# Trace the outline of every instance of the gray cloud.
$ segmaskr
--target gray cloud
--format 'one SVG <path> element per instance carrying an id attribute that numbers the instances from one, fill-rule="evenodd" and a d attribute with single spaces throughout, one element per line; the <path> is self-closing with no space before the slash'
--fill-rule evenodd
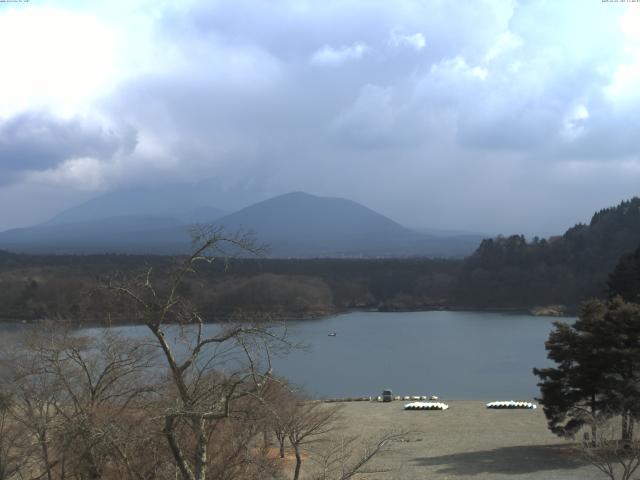
<path id="1" fill-rule="evenodd" d="M 633 151 L 636 146 L 629 136 L 611 135 L 619 124 L 629 123 L 630 117 L 612 105 L 596 105 L 609 79 L 598 71 L 622 40 L 612 10 L 582 9 L 583 22 L 572 22 L 568 15 L 579 3 L 549 12 L 550 6 L 486 1 L 469 6 L 448 2 L 326 2 L 297 8 L 293 1 L 274 4 L 250 3 L 239 9 L 237 2 L 219 2 L 214 5 L 196 4 L 193 9 L 165 18 L 166 33 L 178 36 L 186 49 L 193 42 L 208 38 L 212 43 L 240 48 L 256 47 L 255 62 L 267 57 L 279 67 L 282 81 L 259 93 L 215 84 L 216 69 L 198 69 L 188 74 L 210 80 L 211 89 L 197 89 L 192 95 L 219 110 L 234 102 L 228 113 L 232 122 L 240 116 L 237 128 L 252 134 L 253 118 L 265 119 L 258 110 L 271 107 L 271 122 L 258 125 L 256 129 L 269 131 L 278 140 L 280 123 L 290 123 L 286 129 L 298 130 L 300 118 L 293 110 L 304 112 L 303 124 L 315 130 L 317 134 L 349 136 L 357 143 L 378 142 L 406 137 L 408 124 L 428 135 L 437 114 L 448 118 L 454 111 L 456 136 L 461 147 L 516 150 L 521 152 L 549 148 L 563 152 L 593 152 L 593 138 L 608 137 L 611 155 Z M 568 139 L 561 136 L 570 111 L 580 104 L 600 110 L 608 125 L 601 125 L 597 115 L 584 120 L 580 136 Z M 594 21 L 605 25 L 606 39 L 595 37 L 589 29 Z M 401 53 L 392 47 L 402 44 L 420 46 Z M 312 67 L 320 63 L 343 67 L 322 71 Z M 393 92 L 393 99 L 372 92 Z M 278 98 L 278 102 L 269 106 L 269 96 Z M 210 48 L 211 59 L 216 57 L 216 48 Z M 255 106 L 243 101 L 246 93 Z"/>
<path id="2" fill-rule="evenodd" d="M 564 195 L 584 195 L 584 191 L 558 181 L 555 165 L 581 158 L 608 162 L 616 169 L 615 158 L 636 152 L 640 141 L 619 126 L 632 122 L 631 108 L 621 109 L 603 96 L 609 77 L 598 70 L 621 35 L 607 29 L 608 39 L 581 38 L 587 47 L 574 51 L 560 44 L 577 45 L 567 19 L 534 5 L 486 1 L 477 4 L 396 2 L 330 2 L 298 9 L 289 2 L 274 4 L 251 3 L 251 8 L 238 10 L 236 2 L 220 2 L 212 6 L 203 4 L 165 20 L 166 33 L 178 40 L 193 68 L 180 72 L 136 80 L 120 91 L 115 116 L 130 115 L 131 122 L 161 138 L 176 138 L 164 145 L 192 176 L 217 175 L 232 181 L 255 183 L 263 195 L 298 189 L 354 197 L 408 223 L 483 229 L 524 228 L 522 210 L 537 203 L 541 191 L 553 202 L 565 202 Z M 230 58 L 219 49 L 249 58 L 256 70 L 235 71 L 233 62 L 215 69 L 216 59 Z M 521 198 L 510 202 L 512 213 L 483 218 L 482 209 L 498 211 L 511 194 Z M 525 228 L 546 232 L 565 227 L 558 220 L 552 225 L 541 214 L 538 226 Z M 460 188 L 474 197 L 473 206 L 463 200 L 454 212 Z M 586 12 L 587 24 L 610 13 L 593 10 Z M 588 118 L 572 118 L 572 112 L 582 105 L 590 112 Z M 187 48 L 208 39 L 195 58 Z M 612 202 L 632 187 L 608 192 Z M 333 68 L 321 68 L 321 57 Z M 587 175 L 585 185 L 596 181 Z M 201 68 L 207 59 L 212 68 Z"/>
<path id="3" fill-rule="evenodd" d="M 136 147 L 136 133 L 131 127 L 116 131 L 106 128 L 97 123 L 78 118 L 66 119 L 58 118 L 49 113 L 37 112 L 26 112 L 0 122 L 0 171 L 5 179 L 20 172 L 44 170 L 54 168 L 67 160 L 88 157 L 100 160 L 108 160 L 119 152 L 130 154 Z"/>
<path id="4" fill-rule="evenodd" d="M 112 185 L 179 180 L 196 181 L 213 175 L 225 184 L 243 184 L 248 192 L 246 201 L 295 190 L 354 198 L 410 225 L 485 231 L 554 233 L 598 208 L 636 193 L 640 178 L 639 95 L 615 84 L 620 65 L 634 64 L 633 47 L 618 28 L 619 10 L 600 3 L 585 6 L 583 2 L 445 2 L 385 1 L 267 2 L 225 0 L 159 9 L 156 40 L 160 51 L 176 61 L 128 78 L 95 106 L 99 113 L 116 125 L 129 124 L 140 135 L 136 150 L 134 130 L 111 130 L 79 119 L 63 120 L 41 114 L 27 114 L 0 123 L 0 172 L 53 169 L 70 158 L 85 156 L 99 160 L 95 175 L 112 175 Z M 99 169 L 117 156 L 115 168 Z"/>

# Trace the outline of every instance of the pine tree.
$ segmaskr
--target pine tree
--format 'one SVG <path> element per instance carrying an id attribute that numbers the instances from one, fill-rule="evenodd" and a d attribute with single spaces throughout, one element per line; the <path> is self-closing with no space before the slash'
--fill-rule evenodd
<path id="1" fill-rule="evenodd" d="M 607 395 L 607 399 L 612 410 L 622 417 L 622 438 L 625 443 L 632 441 L 634 420 L 640 418 L 640 306 L 633 303 L 625 303 L 621 297 L 617 297 L 608 303 L 602 326 L 607 330 L 600 334 L 608 339 L 608 343 L 605 360 L 608 365 L 606 371 L 609 389 Z"/>
<path id="2" fill-rule="evenodd" d="M 626 444 L 632 441 L 634 421 L 640 418 L 640 305 L 624 302 L 623 298 L 617 297 L 605 304 L 597 299 L 583 303 L 578 320 L 572 325 L 557 322 L 546 343 L 549 358 L 558 365 L 552 368 L 534 369 L 534 373 L 540 378 L 541 402 L 551 431 L 559 435 L 570 436 L 585 425 L 591 425 L 592 437 L 596 438 L 595 428 L 599 418 L 620 415 L 622 422 L 622 439 Z"/>
<path id="3" fill-rule="evenodd" d="M 611 298 L 619 295 L 628 302 L 640 303 L 640 245 L 634 253 L 625 255 L 621 258 L 612 273 L 610 274 L 608 282 L 609 294 Z"/>
<path id="4" fill-rule="evenodd" d="M 596 333 L 606 313 L 606 306 L 598 300 L 592 300 L 584 303 L 578 320 L 573 325 L 557 322 L 545 345 L 548 351 L 548 358 L 556 363 L 557 367 L 534 369 L 534 374 L 540 378 L 539 386 L 542 395 L 539 400 L 543 407 L 551 432 L 561 436 L 572 436 L 587 423 L 593 428 L 592 435 L 595 439 L 596 418 L 607 410 L 606 395 L 609 381 L 606 374 L 607 358 L 600 354 L 606 347 L 606 340 Z"/>

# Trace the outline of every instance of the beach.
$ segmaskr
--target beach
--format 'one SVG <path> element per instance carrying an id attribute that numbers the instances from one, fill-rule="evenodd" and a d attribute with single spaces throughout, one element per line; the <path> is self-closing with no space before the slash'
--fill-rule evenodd
<path id="1" fill-rule="evenodd" d="M 375 472 L 355 477 L 379 480 L 400 479 L 406 480 L 431 479 L 435 480 L 456 479 L 495 480 L 499 479 L 538 480 L 558 479 L 585 480 L 605 478 L 603 474 L 581 460 L 573 442 L 555 436 L 547 429 L 546 420 L 540 407 L 534 410 L 487 410 L 483 401 L 449 401 L 447 411 L 404 411 L 404 401 L 394 401 L 390 403 L 366 402 L 342 402 L 342 421 L 346 433 L 360 435 L 364 438 L 374 438 L 387 431 L 409 431 L 403 440 L 394 441 L 367 466 L 366 471 Z"/>

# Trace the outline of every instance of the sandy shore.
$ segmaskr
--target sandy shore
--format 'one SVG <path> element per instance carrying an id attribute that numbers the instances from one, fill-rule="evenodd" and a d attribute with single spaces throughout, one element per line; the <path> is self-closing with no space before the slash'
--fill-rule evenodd
<path id="1" fill-rule="evenodd" d="M 411 431 L 405 441 L 394 442 L 370 464 L 370 470 L 390 470 L 386 472 L 361 475 L 356 478 L 410 480 L 439 479 L 517 479 L 522 480 L 577 479 L 584 480 L 605 478 L 593 467 L 585 464 L 578 459 L 569 442 L 555 436 L 548 431 L 544 415 L 540 408 L 536 410 L 487 410 L 483 401 L 451 401 L 447 411 L 405 411 L 403 400 L 385 404 L 368 402 L 343 403 L 344 426 L 349 434 L 358 434 L 371 438 L 385 431 L 394 430 Z"/>

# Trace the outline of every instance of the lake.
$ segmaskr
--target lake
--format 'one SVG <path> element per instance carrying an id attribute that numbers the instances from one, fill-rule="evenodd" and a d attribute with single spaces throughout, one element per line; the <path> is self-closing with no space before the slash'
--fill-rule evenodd
<path id="1" fill-rule="evenodd" d="M 378 395 L 385 388 L 391 388 L 395 393 L 405 395 L 436 395 L 448 399 L 529 399 L 538 395 L 537 378 L 532 373 L 532 368 L 549 365 L 544 344 L 556 318 L 481 312 L 430 311 L 393 313 L 355 312 L 316 321 L 290 322 L 291 335 L 309 344 L 309 351 L 297 351 L 275 362 L 276 371 L 305 388 L 312 395 L 323 397 Z M 329 337 L 327 333 L 336 331 L 336 337 Z M 576 319 L 564 319 L 569 323 Z"/>
<path id="2" fill-rule="evenodd" d="M 354 312 L 318 320 L 287 322 L 289 337 L 308 346 L 305 350 L 293 350 L 288 356 L 273 359 L 274 372 L 300 386 L 310 395 L 320 398 L 379 395 L 385 387 L 401 395 L 437 395 L 445 399 L 515 399 L 530 399 L 538 395 L 537 380 L 531 368 L 549 365 L 544 344 L 555 318 L 484 312 L 429 311 L 425 312 Z M 117 327 L 124 334 L 131 337 L 147 336 L 146 326 Z M 96 329 L 84 329 L 90 335 Z M 6 325 L 1 329 L 7 331 L 10 327 Z M 572 317 L 562 321 L 573 322 Z M 334 331 L 337 336 L 327 336 Z"/>

